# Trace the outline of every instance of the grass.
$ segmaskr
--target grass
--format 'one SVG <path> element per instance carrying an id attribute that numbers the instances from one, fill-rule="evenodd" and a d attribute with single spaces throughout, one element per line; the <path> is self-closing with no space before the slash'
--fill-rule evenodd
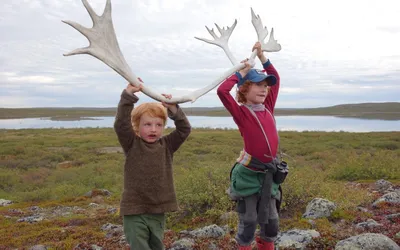
<path id="1" fill-rule="evenodd" d="M 113 130 L 109 128 L 94 129 L 46 129 L 0 130 L 0 198 L 15 201 L 14 205 L 7 207 L 0 207 L 0 215 L 8 215 L 11 209 L 25 209 L 34 205 L 47 208 L 62 206 L 86 206 L 92 201 L 83 195 L 89 191 L 95 189 L 106 189 L 112 192 L 112 196 L 104 199 L 104 203 L 118 208 L 123 182 L 122 170 L 124 157 L 121 153 L 102 153 L 100 149 L 106 147 L 118 147 L 118 141 Z M 365 189 L 349 188 L 348 182 L 371 183 L 381 178 L 400 184 L 400 132 L 373 133 L 280 132 L 282 147 L 290 167 L 290 174 L 283 186 L 284 194 L 282 217 L 282 230 L 295 226 L 302 228 L 310 227 L 301 217 L 308 202 L 316 197 L 326 198 L 336 203 L 340 209 L 333 215 L 334 219 L 351 219 L 355 217 L 352 211 L 361 204 L 370 204 L 374 199 Z M 229 182 L 229 173 L 232 165 L 242 147 L 241 139 L 237 130 L 223 130 L 195 129 L 174 157 L 174 174 L 177 196 L 180 206 L 180 211 L 168 214 L 167 227 L 176 232 L 183 229 L 193 228 L 220 222 L 219 216 L 234 209 L 234 205 L 228 198 L 225 192 Z M 36 223 L 17 223 L 0 216 L 0 246 L 8 246 L 13 248 L 30 246 L 34 244 L 45 244 L 58 248 L 70 248 L 81 242 L 104 242 L 104 234 L 99 228 L 107 222 L 122 224 L 121 217 L 114 215 L 97 213 L 92 216 L 75 216 Z M 327 232 L 333 230 L 325 220 L 319 220 L 316 226 Z M 232 227 L 236 228 L 236 219 L 229 222 Z M 323 244 L 331 244 L 336 241 L 331 239 Z"/>

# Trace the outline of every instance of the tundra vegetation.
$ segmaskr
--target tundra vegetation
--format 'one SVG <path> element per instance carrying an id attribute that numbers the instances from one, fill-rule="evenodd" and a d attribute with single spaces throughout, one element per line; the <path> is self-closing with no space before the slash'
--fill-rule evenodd
<path id="1" fill-rule="evenodd" d="M 56 249 L 70 249 L 79 244 L 93 244 L 115 250 L 116 239 L 106 237 L 101 228 L 106 223 L 123 224 L 118 212 L 119 202 L 122 189 L 124 156 L 121 152 L 115 133 L 112 128 L 87 128 L 83 129 L 42 129 L 0 130 L 0 198 L 13 201 L 11 205 L 0 207 L 0 249 L 21 249 L 40 244 Z M 400 132 L 368 133 L 324 132 L 280 132 L 281 148 L 290 167 L 290 173 L 283 186 L 284 198 L 281 214 L 281 232 L 293 228 L 308 229 L 313 228 L 322 234 L 313 244 L 314 248 L 325 249 L 332 248 L 340 240 L 358 234 L 350 225 L 372 218 L 376 220 L 388 213 L 400 213 L 400 206 L 386 205 L 366 211 L 356 210 L 360 206 L 368 207 L 378 196 L 370 191 L 370 186 L 379 179 L 385 179 L 396 185 L 400 184 Z M 180 211 L 168 214 L 165 244 L 168 248 L 178 237 L 181 230 L 194 229 L 212 224 L 222 225 L 227 224 L 231 229 L 230 234 L 214 243 L 226 250 L 236 230 L 237 218 L 233 216 L 227 221 L 221 222 L 221 215 L 234 210 L 234 203 L 228 199 L 225 191 L 228 186 L 230 169 L 243 146 L 238 130 L 208 129 L 194 129 L 191 135 L 174 156 L 174 178 Z M 337 204 L 338 208 L 329 218 L 316 219 L 313 226 L 302 216 L 308 203 L 315 197 L 325 198 Z M 35 222 L 18 222 L 18 218 L 31 215 L 32 210 L 38 209 L 56 211 L 67 207 L 79 208 L 72 213 L 65 211 L 60 214 L 54 212 L 43 220 Z M 394 236 L 400 231 L 400 220 L 396 223 L 386 224 L 378 231 L 400 244 L 400 239 Z M 197 241 L 196 249 L 208 249 L 203 241 Z M 110 195 L 101 195 L 103 189 L 109 190 Z M 108 208 L 116 208 L 116 213 L 110 213 Z M 94 203 L 102 206 L 96 208 L 92 207 Z M 86 195 L 91 190 L 91 195 Z"/>

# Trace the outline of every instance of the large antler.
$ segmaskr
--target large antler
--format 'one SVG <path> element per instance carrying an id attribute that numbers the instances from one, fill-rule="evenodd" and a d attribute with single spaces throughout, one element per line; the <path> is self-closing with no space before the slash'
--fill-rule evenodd
<path id="1" fill-rule="evenodd" d="M 207 40 L 209 39 L 195 37 L 196 39 L 212 44 L 216 45 L 222 48 L 226 54 L 233 65 L 239 70 L 245 66 L 243 63 L 237 64 L 238 63 L 232 54 L 230 50 L 228 45 L 228 41 L 235 27 L 236 27 L 237 21 L 235 20 L 234 24 L 230 27 L 225 28 L 221 29 L 217 24 L 215 24 L 221 34 L 220 38 L 216 35 L 213 29 L 210 30 L 206 25 L 206 28 L 211 35 L 215 40 Z M 253 9 L 251 9 L 252 19 L 252 23 L 257 33 L 258 39 L 261 42 L 263 51 L 272 52 L 276 52 L 281 50 L 281 45 L 277 43 L 277 42 L 274 38 L 273 28 L 271 31 L 271 34 L 268 43 L 264 44 L 264 39 L 268 36 L 268 31 L 266 27 L 263 27 L 261 19 L 259 15 L 255 16 Z M 250 63 L 254 65 L 254 60 L 256 56 L 256 51 L 253 51 L 249 58 Z"/>
<path id="2" fill-rule="evenodd" d="M 215 33 L 213 28 L 211 30 L 206 26 L 205 26 L 208 31 L 210 34 L 214 39 L 215 40 L 211 40 L 203 38 L 195 37 L 197 39 L 203 41 L 207 43 L 216 45 L 222 48 L 226 54 L 233 65 L 235 65 L 237 62 L 230 50 L 228 45 L 228 41 L 231 35 L 237 24 L 237 20 L 236 19 L 231 27 L 227 26 L 225 30 L 225 26 L 222 29 L 215 23 L 216 26 L 221 35 L 219 38 Z"/>
<path id="3" fill-rule="evenodd" d="M 113 69 L 130 83 L 138 87 L 141 83 L 136 75 L 131 70 L 124 58 L 120 50 L 113 26 L 111 15 L 111 1 L 107 0 L 103 14 L 100 16 L 97 15 L 86 0 L 82 0 L 83 3 L 93 22 L 93 28 L 87 28 L 77 23 L 70 21 L 62 21 L 77 30 L 89 40 L 90 45 L 87 47 L 76 49 L 71 52 L 63 55 L 66 56 L 81 54 L 88 54 L 97 58 Z M 170 103 L 176 103 L 193 102 L 203 95 L 207 93 L 215 87 L 227 77 L 220 77 L 209 85 L 203 88 L 180 97 L 174 97 L 170 99 L 167 99 L 163 96 L 144 86 L 142 92 L 153 99 Z M 238 69 L 232 68 L 224 73 L 224 76 L 228 76 L 232 74 Z"/>
<path id="4" fill-rule="evenodd" d="M 271 52 L 276 52 L 281 50 L 281 46 L 274 38 L 274 30 L 272 27 L 271 32 L 269 39 L 267 43 L 264 43 L 264 39 L 268 36 L 268 30 L 266 26 L 264 28 L 261 19 L 259 15 L 256 16 L 252 8 L 251 7 L 252 23 L 257 33 L 258 39 L 262 46 L 262 50 L 264 51 Z"/>

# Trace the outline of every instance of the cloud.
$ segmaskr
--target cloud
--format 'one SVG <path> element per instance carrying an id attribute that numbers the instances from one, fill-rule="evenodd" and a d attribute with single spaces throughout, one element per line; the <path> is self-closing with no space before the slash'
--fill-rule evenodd
<path id="1" fill-rule="evenodd" d="M 122 53 L 134 73 L 142 78 L 148 86 L 158 91 L 179 95 L 206 86 L 232 66 L 221 49 L 195 39 L 195 36 L 211 39 L 204 26 L 215 29 L 214 23 L 230 27 L 236 18 L 238 23 L 230 39 L 229 45 L 233 54 L 238 60 L 248 57 L 256 36 L 250 20 L 250 6 L 261 17 L 264 25 L 275 30 L 275 37 L 281 44 L 283 49 L 278 53 L 267 53 L 281 76 L 281 90 L 276 107 L 302 107 L 325 106 L 350 102 L 399 101 L 400 63 L 400 26 L 397 21 L 400 4 L 395 0 L 387 0 L 385 4 L 358 0 L 350 1 L 340 0 L 329 2 L 306 0 L 301 2 L 292 0 L 270 2 L 260 1 L 234 2 L 226 0 L 206 0 L 136 1 L 112 0 L 112 15 L 115 30 Z M 99 60 L 88 55 L 62 56 L 75 48 L 88 46 L 88 40 L 61 20 L 71 20 L 88 27 L 92 27 L 92 21 L 80 0 L 13 0 L 2 4 L 0 11 L 0 32 L 4 35 L 0 41 L 0 107 L 87 106 L 116 106 L 121 90 L 126 86 L 126 80 Z M 182 106 L 222 106 L 213 90 L 192 104 L 188 103 Z M 106 0 L 88 0 L 98 15 L 102 14 Z M 141 101 L 152 101 L 145 96 L 141 95 Z"/>

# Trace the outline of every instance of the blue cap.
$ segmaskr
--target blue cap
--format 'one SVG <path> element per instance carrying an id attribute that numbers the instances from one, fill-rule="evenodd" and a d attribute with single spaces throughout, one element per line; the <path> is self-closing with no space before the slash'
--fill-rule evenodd
<path id="1" fill-rule="evenodd" d="M 237 84 L 238 88 L 239 87 L 242 85 L 248 80 L 254 83 L 258 83 L 264 80 L 268 80 L 267 81 L 268 86 L 272 86 L 275 85 L 277 80 L 275 76 L 266 74 L 264 71 L 256 69 L 250 69 L 250 70 L 246 75 L 246 76 L 242 78 L 240 74 L 241 73 L 235 74 L 239 76 L 239 81 Z"/>

